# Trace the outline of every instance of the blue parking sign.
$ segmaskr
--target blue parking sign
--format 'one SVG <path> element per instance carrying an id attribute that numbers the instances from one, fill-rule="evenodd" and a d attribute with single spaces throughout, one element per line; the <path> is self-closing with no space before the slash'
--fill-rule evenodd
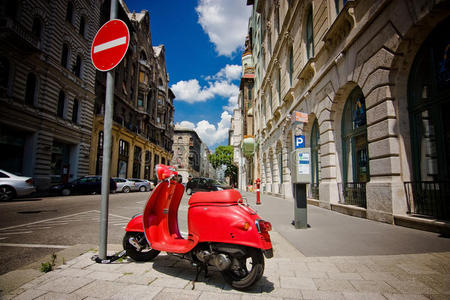
<path id="1" fill-rule="evenodd" d="M 305 136 L 303 135 L 298 135 L 300 136 L 295 136 L 295 149 L 300 148 L 304 148 L 305 146 Z"/>

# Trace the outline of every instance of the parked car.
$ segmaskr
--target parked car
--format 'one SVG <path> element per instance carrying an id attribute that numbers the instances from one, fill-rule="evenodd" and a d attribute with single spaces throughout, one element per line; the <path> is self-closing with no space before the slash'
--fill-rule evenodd
<path id="1" fill-rule="evenodd" d="M 194 178 L 186 183 L 186 192 L 189 196 L 190 195 L 195 192 L 200 191 L 218 191 L 226 189 L 231 189 L 232 187 L 218 181 L 214 179 L 208 178 Z"/>
<path id="2" fill-rule="evenodd" d="M 36 191 L 36 189 L 33 184 L 33 178 L 24 176 L 19 176 L 9 172 L 0 169 L 0 201 L 7 201 L 11 200 L 16 197 L 26 196 Z"/>
<path id="3" fill-rule="evenodd" d="M 153 182 L 144 179 L 132 178 L 128 178 L 129 181 L 135 182 L 136 186 L 139 191 L 144 192 L 153 190 L 154 186 Z"/>
<path id="4" fill-rule="evenodd" d="M 131 191 L 138 191 L 138 187 L 137 187 L 135 182 L 122 178 L 116 177 L 112 179 L 116 182 L 117 185 L 116 190 L 118 192 L 122 192 L 127 193 Z"/>
<path id="5" fill-rule="evenodd" d="M 52 186 L 49 190 L 50 193 L 56 194 L 60 194 L 66 196 L 73 194 L 86 194 L 101 193 L 101 176 L 85 176 L 72 181 L 65 184 L 60 184 Z M 114 193 L 117 187 L 116 183 L 110 178 L 110 193 Z"/>

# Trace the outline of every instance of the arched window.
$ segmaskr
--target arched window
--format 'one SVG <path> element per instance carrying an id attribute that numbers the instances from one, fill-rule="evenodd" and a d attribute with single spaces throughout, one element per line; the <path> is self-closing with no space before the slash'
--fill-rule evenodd
<path id="1" fill-rule="evenodd" d="M 289 56 L 288 60 L 289 66 L 288 65 L 289 75 L 289 79 L 290 85 L 292 88 L 293 74 L 293 48 L 292 44 L 289 48 L 289 51 L 288 56 Z"/>
<path id="2" fill-rule="evenodd" d="M 86 18 L 85 16 L 81 16 L 80 20 L 79 33 L 81 35 L 84 37 L 85 37 L 85 32 L 86 22 Z"/>
<path id="3" fill-rule="evenodd" d="M 277 84 L 278 102 L 279 105 L 281 105 L 281 76 L 281 71 L 282 70 L 278 69 L 278 73 Z"/>
<path id="4" fill-rule="evenodd" d="M 27 77 L 26 87 L 25 96 L 25 103 L 29 105 L 34 105 L 35 101 L 36 93 L 36 89 L 37 83 L 35 74 L 31 73 L 29 73 Z"/>
<path id="5" fill-rule="evenodd" d="M 61 61 L 61 65 L 66 68 L 68 67 L 69 55 L 69 48 L 67 44 L 65 43 L 64 42 L 62 49 Z"/>
<path id="6" fill-rule="evenodd" d="M 147 59 L 147 57 L 145 51 L 141 51 L 140 56 L 140 60 L 144 60 L 145 62 Z"/>
<path id="7" fill-rule="evenodd" d="M 65 93 L 62 91 L 60 91 L 58 99 L 57 110 L 57 116 L 61 118 L 64 118 L 65 102 Z"/>
<path id="8" fill-rule="evenodd" d="M 311 184 L 312 198 L 319 199 L 319 191 L 320 169 L 320 132 L 318 122 L 315 118 L 311 132 L 311 172 L 312 170 L 311 177 Z"/>
<path id="9" fill-rule="evenodd" d="M 275 17 L 274 15 L 275 21 L 275 26 L 277 34 L 278 36 L 280 33 L 280 19 L 279 6 L 276 6 L 275 9 Z"/>
<path id="10" fill-rule="evenodd" d="M 306 29 L 306 49 L 307 59 L 314 57 L 314 47 L 313 28 L 313 15 L 312 6 L 310 6 L 307 16 Z"/>
<path id="11" fill-rule="evenodd" d="M 73 17 L 74 7 L 72 1 L 69 1 L 66 9 L 66 21 L 72 24 L 73 24 Z"/>
<path id="12" fill-rule="evenodd" d="M 450 110 L 450 49 L 448 37 L 448 29 L 450 25 L 450 18 L 446 18 L 428 37 L 417 54 L 412 67 L 408 83 L 408 107 L 410 123 L 412 160 L 414 181 L 419 182 L 430 181 L 437 182 L 448 181 L 450 177 L 450 119 L 447 115 Z M 447 209 L 447 218 L 450 218 L 450 209 Z M 447 184 L 447 192 L 450 187 Z"/>
<path id="13" fill-rule="evenodd" d="M 344 195 L 346 203 L 366 207 L 365 196 L 365 183 L 369 181 L 369 161 L 367 135 L 366 110 L 365 99 L 360 88 L 356 87 L 350 94 L 346 102 L 343 113 L 342 124 L 343 170 L 344 191 Z"/>
<path id="14" fill-rule="evenodd" d="M 74 99 L 72 113 L 72 122 L 77 124 L 78 122 L 79 107 L 79 103 L 78 99 Z"/>
<path id="15" fill-rule="evenodd" d="M 81 58 L 78 54 L 76 60 L 74 67 L 73 65 L 73 72 L 76 76 L 80 78 L 81 72 Z"/>
<path id="16" fill-rule="evenodd" d="M 42 31 L 42 23 L 40 19 L 36 17 L 36 18 L 33 19 L 32 29 L 32 33 L 36 38 L 40 40 Z"/>
<path id="17" fill-rule="evenodd" d="M 96 169 L 96 173 L 97 175 L 101 175 L 102 171 L 103 151 L 103 145 L 104 135 L 103 131 L 99 131 L 98 135 L 97 152 Z"/>

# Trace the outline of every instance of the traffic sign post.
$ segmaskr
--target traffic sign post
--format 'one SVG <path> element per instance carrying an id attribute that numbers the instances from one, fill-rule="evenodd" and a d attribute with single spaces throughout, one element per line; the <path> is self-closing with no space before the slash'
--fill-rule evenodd
<path id="1" fill-rule="evenodd" d="M 91 49 L 91 60 L 96 69 L 100 71 L 107 72 L 104 124 L 104 136 L 102 172 L 101 203 L 100 228 L 99 241 L 99 258 L 104 261 L 107 257 L 108 216 L 109 202 L 110 178 L 110 169 L 112 142 L 112 123 L 114 96 L 114 76 L 111 70 L 121 62 L 127 51 L 129 44 L 129 32 L 128 28 L 124 22 L 115 18 L 117 17 L 117 0 L 111 0 L 110 15 L 111 20 L 104 24 L 97 33 L 93 41 Z"/>

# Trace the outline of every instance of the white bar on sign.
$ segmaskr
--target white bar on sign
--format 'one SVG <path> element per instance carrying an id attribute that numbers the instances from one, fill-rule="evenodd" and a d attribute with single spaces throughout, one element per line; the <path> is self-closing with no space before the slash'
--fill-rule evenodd
<path id="1" fill-rule="evenodd" d="M 94 53 L 100 52 L 120 45 L 126 44 L 126 36 L 120 38 L 101 44 L 94 47 Z"/>

